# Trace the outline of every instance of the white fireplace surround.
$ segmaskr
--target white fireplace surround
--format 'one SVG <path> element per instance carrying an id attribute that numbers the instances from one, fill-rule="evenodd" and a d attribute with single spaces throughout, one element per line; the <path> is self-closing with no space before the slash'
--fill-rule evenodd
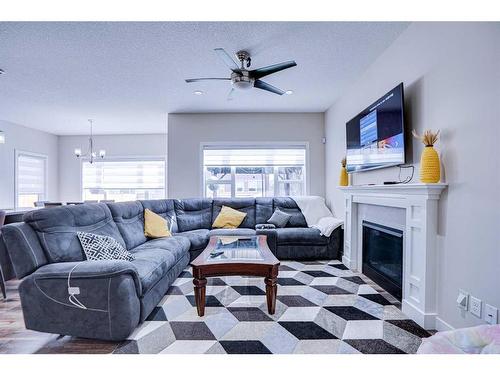
<path id="1" fill-rule="evenodd" d="M 359 211 L 360 205 L 372 205 L 405 209 L 404 228 L 403 259 L 403 272 L 402 309 L 405 314 L 426 329 L 435 329 L 437 313 L 436 289 L 437 233 L 437 211 L 440 194 L 447 184 L 440 183 L 434 184 L 367 185 L 340 187 L 345 195 L 344 250 L 343 263 L 352 270 L 362 272 L 362 248 L 361 217 Z M 376 223 L 384 224 L 383 218 Z"/>

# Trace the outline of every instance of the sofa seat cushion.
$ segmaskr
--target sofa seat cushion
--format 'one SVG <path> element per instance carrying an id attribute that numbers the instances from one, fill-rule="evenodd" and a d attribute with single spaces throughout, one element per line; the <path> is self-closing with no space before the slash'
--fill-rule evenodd
<path id="1" fill-rule="evenodd" d="M 209 232 L 209 236 L 253 236 L 257 233 L 254 229 L 244 228 L 236 228 L 232 229 L 214 229 Z"/>
<path id="2" fill-rule="evenodd" d="M 137 269 L 142 288 L 142 295 L 146 293 L 173 267 L 184 258 L 188 251 L 190 243 L 186 238 L 178 237 L 180 238 L 172 237 L 168 238 L 164 238 L 148 241 L 130 251 L 135 259 L 131 262 Z"/>
<path id="3" fill-rule="evenodd" d="M 209 239 L 209 229 L 198 229 L 196 230 L 187 231 L 185 232 L 173 233 L 174 237 L 182 237 L 188 239 L 190 243 L 190 251 L 196 250 L 203 249 L 207 246 Z"/>
<path id="4" fill-rule="evenodd" d="M 276 229 L 277 241 L 277 245 L 328 245 L 328 238 L 321 235 L 319 230 L 315 228 L 280 228 Z"/>

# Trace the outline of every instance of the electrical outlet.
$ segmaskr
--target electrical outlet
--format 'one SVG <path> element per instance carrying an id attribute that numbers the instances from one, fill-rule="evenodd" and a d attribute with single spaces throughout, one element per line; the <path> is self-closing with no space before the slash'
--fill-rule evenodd
<path id="1" fill-rule="evenodd" d="M 498 322 L 498 309 L 493 306 L 486 304 L 485 309 L 485 318 L 484 320 L 489 324 L 497 324 Z"/>
<path id="2" fill-rule="evenodd" d="M 459 308 L 465 311 L 469 310 L 468 309 L 469 301 L 469 293 L 463 290 L 459 290 L 459 293 L 457 299 L 457 303 Z"/>
<path id="3" fill-rule="evenodd" d="M 471 313 L 472 314 L 479 318 L 481 318 L 481 304 L 482 304 L 481 300 L 475 297 L 471 296 L 470 295 L 469 306 L 469 310 Z"/>

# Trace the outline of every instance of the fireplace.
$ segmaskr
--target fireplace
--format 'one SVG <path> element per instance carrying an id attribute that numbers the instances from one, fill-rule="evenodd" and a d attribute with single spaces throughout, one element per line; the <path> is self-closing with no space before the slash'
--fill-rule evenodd
<path id="1" fill-rule="evenodd" d="M 400 300 L 402 299 L 403 272 L 403 231 L 393 228 L 363 220 L 362 223 L 362 272 L 371 279 L 395 297 Z"/>

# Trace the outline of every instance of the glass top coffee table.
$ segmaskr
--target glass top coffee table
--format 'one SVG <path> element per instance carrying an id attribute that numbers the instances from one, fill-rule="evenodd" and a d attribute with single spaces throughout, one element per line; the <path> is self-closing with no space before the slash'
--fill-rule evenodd
<path id="1" fill-rule="evenodd" d="M 195 299 L 199 317 L 204 315 L 205 305 L 207 277 L 226 276 L 263 276 L 266 287 L 266 293 L 267 305 L 269 314 L 274 314 L 276 302 L 278 267 L 279 269 L 279 261 L 271 252 L 267 244 L 267 237 L 263 235 L 256 236 L 212 236 L 205 250 L 191 263 L 192 268 Z"/>

